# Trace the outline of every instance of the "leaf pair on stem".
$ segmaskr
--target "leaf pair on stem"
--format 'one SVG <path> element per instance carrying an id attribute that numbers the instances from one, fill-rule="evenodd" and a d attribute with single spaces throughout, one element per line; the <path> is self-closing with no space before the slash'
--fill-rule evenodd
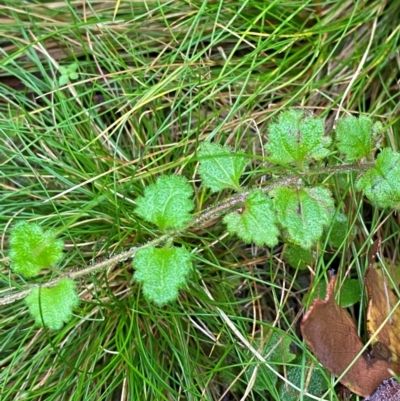
<path id="1" fill-rule="evenodd" d="M 14 272 L 29 278 L 36 276 L 44 269 L 53 266 L 62 260 L 63 255 L 62 251 L 64 244 L 62 240 L 55 238 L 55 233 L 52 229 L 44 232 L 38 224 L 22 221 L 14 227 L 10 240 L 11 249 L 9 254 L 11 261 L 11 267 Z M 59 329 L 72 318 L 72 309 L 78 306 L 79 300 L 75 290 L 75 282 L 70 279 L 62 279 L 53 288 L 45 288 L 37 287 L 32 289 L 25 300 L 30 312 L 38 325 L 44 325 L 53 330 Z"/>

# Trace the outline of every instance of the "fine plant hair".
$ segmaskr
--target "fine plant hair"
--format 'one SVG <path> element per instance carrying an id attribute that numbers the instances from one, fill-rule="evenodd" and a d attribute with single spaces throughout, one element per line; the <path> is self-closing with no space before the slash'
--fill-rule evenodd
<path id="1" fill-rule="evenodd" d="M 267 174 L 271 178 L 262 185 L 247 186 L 242 184 L 249 157 L 241 150 L 206 141 L 200 143 L 197 155 L 199 180 L 195 184 L 215 193 L 230 190 L 234 190 L 234 195 L 227 195 L 223 201 L 195 214 L 194 187 L 183 174 L 159 176 L 154 183 L 144 188 L 143 195 L 136 198 L 134 213 L 148 223 L 152 230 L 157 227 L 154 237 L 145 244 L 130 249 L 86 268 L 61 272 L 57 270 L 57 264 L 63 257 L 63 241 L 57 238 L 54 230 L 44 232 L 38 224 L 22 221 L 13 228 L 10 240 L 10 267 L 16 273 L 27 278 L 35 277 L 44 269 L 51 269 L 60 275 L 56 278 L 40 284 L 35 284 L 1 298 L 2 305 L 24 298 L 38 325 L 44 325 L 52 329 L 59 329 L 71 318 L 73 309 L 79 305 L 75 279 L 113 266 L 129 258 L 133 258 L 134 280 L 142 285 L 143 295 L 159 307 L 176 301 L 180 290 L 185 288 L 188 277 L 193 269 L 193 255 L 197 250 L 177 245 L 179 238 L 189 233 L 190 229 L 202 227 L 212 219 L 222 219 L 230 235 L 236 235 L 246 243 L 272 247 L 284 242 L 301 252 L 315 247 L 335 217 L 335 206 L 331 191 L 324 183 L 325 176 L 347 172 L 357 172 L 356 187 L 378 208 L 397 208 L 400 203 L 400 154 L 387 147 L 379 148 L 384 127 L 381 122 L 374 122 L 367 116 L 347 116 L 337 120 L 335 132 L 326 132 L 324 120 L 300 109 L 290 109 L 280 113 L 269 125 L 265 149 L 268 155 L 261 161 L 266 171 L 260 170 L 260 174 Z M 247 181 L 254 181 L 255 177 L 247 175 Z"/>

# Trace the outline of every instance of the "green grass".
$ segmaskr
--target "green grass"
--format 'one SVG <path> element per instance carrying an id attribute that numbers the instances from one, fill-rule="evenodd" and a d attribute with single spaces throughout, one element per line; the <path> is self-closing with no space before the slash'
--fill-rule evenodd
<path id="1" fill-rule="evenodd" d="M 251 186 L 261 184 L 265 170 L 261 160 L 267 125 L 278 112 L 292 106 L 302 106 L 326 117 L 326 125 L 331 128 L 338 113 L 367 113 L 387 126 L 384 142 L 398 151 L 400 146 L 398 81 L 400 32 L 396 16 L 400 14 L 400 3 L 393 1 L 223 1 L 28 2 L 4 0 L 0 5 L 0 153 L 1 295 L 19 294 L 28 284 L 10 272 L 7 263 L 9 229 L 19 220 L 36 221 L 46 228 L 55 228 L 66 244 L 62 269 L 77 272 L 160 236 L 156 229 L 133 214 L 134 199 L 161 174 L 183 173 L 195 187 L 196 213 L 231 197 L 227 191 L 214 196 L 198 186 L 196 150 L 200 141 L 207 139 L 241 148 L 254 159 L 250 165 Z M 398 264 L 398 216 L 372 208 L 354 189 L 354 175 L 326 177 L 338 207 L 358 230 L 354 241 L 349 238 L 336 252 L 322 242 L 310 271 L 295 271 L 282 260 L 283 247 L 272 250 L 248 246 L 227 234 L 220 218 L 211 218 L 177 240 L 196 251 L 195 270 L 177 302 L 160 309 L 145 300 L 133 278 L 130 259 L 80 277 L 78 283 L 81 305 L 72 321 L 57 333 L 36 328 L 21 299 L 0 307 L 0 400 L 240 400 L 278 400 L 280 389 L 268 384 L 260 391 L 248 373 L 250 368 L 264 369 L 263 358 L 257 351 L 260 341 L 273 329 L 288 336 L 298 350 L 297 360 L 285 366 L 269 363 L 281 375 L 279 386 L 295 384 L 286 373 L 290 364 L 306 367 L 315 361 L 300 339 L 297 324 L 304 311 L 303 296 L 325 278 L 328 267 L 337 266 L 341 274 L 359 278 L 362 289 L 369 239 L 378 232 L 384 239 L 384 254 Z M 59 88 L 59 65 L 66 67 L 77 62 L 79 79 Z M 322 399 L 337 400 L 333 379 L 322 372 L 331 385 Z M 305 369 L 299 385 L 307 396 L 309 381 Z M 48 272 L 35 281 L 44 283 L 57 277 Z M 366 309 L 361 306 L 358 317 L 361 333 Z"/>

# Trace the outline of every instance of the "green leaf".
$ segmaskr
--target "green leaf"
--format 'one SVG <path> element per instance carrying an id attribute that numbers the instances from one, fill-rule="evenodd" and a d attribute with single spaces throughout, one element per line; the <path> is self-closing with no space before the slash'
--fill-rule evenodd
<path id="1" fill-rule="evenodd" d="M 339 305 L 344 308 L 347 308 L 361 301 L 361 290 L 360 281 L 356 279 L 352 279 L 346 278 L 338 287 L 338 295 L 336 298 Z M 303 301 L 304 304 L 310 303 L 315 299 L 325 299 L 326 293 L 327 284 L 325 281 L 321 281 L 317 286 L 316 290 L 312 294 L 308 293 L 304 296 Z M 311 294 L 311 301 L 309 299 Z"/>
<path id="2" fill-rule="evenodd" d="M 59 73 L 62 75 L 68 75 L 69 71 L 67 67 L 61 66 L 59 66 Z"/>
<path id="3" fill-rule="evenodd" d="M 67 67 L 68 74 L 69 73 L 73 73 L 77 70 L 79 65 L 77 64 L 79 63 L 73 63 L 71 64 Z"/>
<path id="4" fill-rule="evenodd" d="M 368 158 L 372 155 L 374 148 L 374 138 L 378 132 L 382 132 L 382 125 L 379 123 L 373 124 L 371 119 L 366 116 L 361 116 L 358 118 L 354 116 L 347 116 L 347 117 L 340 119 L 337 124 L 336 130 L 337 146 L 339 151 L 344 154 L 347 161 L 357 161 L 363 158 Z"/>
<path id="5" fill-rule="evenodd" d="M 23 221 L 17 224 L 12 231 L 10 238 L 10 249 L 9 256 L 11 260 L 11 268 L 15 273 L 23 275 L 26 277 L 32 277 L 38 275 L 41 269 L 48 267 L 60 261 L 63 256 L 62 252 L 64 245 L 63 241 L 55 239 L 55 234 L 53 230 L 43 231 L 39 225 L 35 223 L 28 223 Z"/>
<path id="6" fill-rule="evenodd" d="M 69 79 L 71 80 L 75 80 L 78 79 L 79 75 L 79 74 L 75 72 L 71 72 L 67 75 L 69 75 Z"/>
<path id="7" fill-rule="evenodd" d="M 265 342 L 261 354 L 275 370 L 280 371 L 282 367 L 292 361 L 297 356 L 290 351 L 290 346 L 292 342 L 291 338 L 287 335 L 281 334 L 275 331 L 269 333 L 269 337 Z M 253 388 L 259 391 L 272 389 L 270 387 L 275 387 L 277 382 L 278 377 L 269 369 L 264 364 L 260 364 L 258 370 L 256 380 Z M 245 372 L 248 379 L 252 377 L 255 366 L 253 363 Z M 255 348 L 259 349 L 256 343 Z"/>
<path id="8" fill-rule="evenodd" d="M 282 227 L 287 230 L 288 236 L 291 241 L 305 249 L 311 248 L 322 236 L 324 227 L 330 223 L 334 212 L 334 202 L 331 194 L 329 190 L 325 188 L 319 187 L 296 189 L 283 187 L 279 187 L 270 192 L 274 199 L 274 206 L 277 213 L 278 220 Z"/>
<path id="9" fill-rule="evenodd" d="M 152 301 L 159 306 L 161 306 L 178 298 L 178 290 L 186 285 L 186 277 L 192 268 L 191 255 L 185 248 L 170 247 L 158 248 L 150 247 L 148 248 L 140 249 L 136 254 L 132 264 L 136 271 L 133 278 L 139 283 L 143 283 L 143 292 L 147 299 Z"/>
<path id="10" fill-rule="evenodd" d="M 328 240 L 330 245 L 334 248 L 340 248 L 340 247 L 346 239 L 350 242 L 355 236 L 357 232 L 357 228 L 354 226 L 350 230 L 348 219 L 346 215 L 342 213 L 338 213 L 334 218 L 332 222 L 331 227 L 328 234 Z"/>
<path id="11" fill-rule="evenodd" d="M 338 287 L 339 294 L 338 303 L 341 307 L 346 308 L 351 306 L 361 301 L 361 291 L 360 280 L 346 278 L 341 286 Z"/>
<path id="12" fill-rule="evenodd" d="M 68 279 L 62 279 L 57 285 L 51 288 L 33 288 L 25 300 L 31 314 L 35 319 L 37 325 L 46 326 L 52 330 L 58 330 L 72 318 L 72 309 L 78 306 L 79 302 L 79 298 L 75 291 L 75 281 Z"/>
<path id="13" fill-rule="evenodd" d="M 63 86 L 67 84 L 69 81 L 69 76 L 67 75 L 61 75 L 59 78 L 59 86 Z"/>
<path id="14" fill-rule="evenodd" d="M 223 220 L 227 224 L 227 228 L 230 233 L 235 233 L 247 243 L 253 242 L 259 246 L 266 245 L 273 247 L 278 243 L 278 239 L 279 231 L 275 223 L 276 221 L 275 213 L 273 209 L 272 200 L 265 195 L 261 190 L 258 190 L 249 195 L 244 203 L 242 213 L 234 212 L 225 216 Z"/>
<path id="15" fill-rule="evenodd" d="M 308 265 L 311 265 L 314 261 L 316 257 L 315 252 L 310 251 L 312 250 L 305 249 L 297 245 L 290 244 L 286 248 L 284 253 L 284 257 L 287 262 L 294 268 L 302 270 L 306 269 Z"/>
<path id="16" fill-rule="evenodd" d="M 200 146 L 198 154 L 200 163 L 198 171 L 205 186 L 211 189 L 212 192 L 216 192 L 227 188 L 231 188 L 240 191 L 239 180 L 247 164 L 247 161 L 242 151 L 232 152 L 231 148 L 214 143 L 207 142 L 203 142 Z"/>
<path id="17" fill-rule="evenodd" d="M 307 160 L 313 159 L 318 160 L 326 156 L 330 151 L 325 147 L 330 145 L 331 139 L 324 136 L 324 123 L 323 119 L 306 114 L 303 110 L 290 109 L 280 113 L 277 121 L 269 124 L 268 129 L 269 133 L 268 138 L 268 142 L 265 147 L 269 154 L 268 159 L 275 164 L 284 165 L 292 163 L 296 163 L 298 167 L 303 167 L 303 163 Z"/>
<path id="18" fill-rule="evenodd" d="M 149 186 L 144 189 L 144 196 L 136 199 L 137 207 L 134 212 L 145 220 L 155 224 L 162 230 L 166 228 L 172 228 L 181 229 L 193 218 L 190 212 L 194 209 L 193 194 L 193 189 L 184 177 L 176 175 L 160 176 L 155 183 Z"/>
<path id="19" fill-rule="evenodd" d="M 386 148 L 381 151 L 377 158 L 375 167 L 369 170 L 363 174 L 356 184 L 357 189 L 364 192 L 368 199 L 376 206 L 384 208 L 389 207 L 398 209 L 400 206 L 400 154 L 389 148 Z"/>
<path id="20" fill-rule="evenodd" d="M 309 394 L 316 396 L 320 396 L 329 388 L 329 384 L 323 374 L 322 370 L 318 367 L 311 368 L 306 366 L 305 367 L 299 366 L 289 366 L 286 371 L 288 381 Z M 287 384 L 282 382 L 280 386 L 280 401 L 298 401 L 300 398 L 304 401 L 313 401 L 313 398 L 306 396 L 301 397 L 301 394 L 299 393 L 293 388 Z"/>

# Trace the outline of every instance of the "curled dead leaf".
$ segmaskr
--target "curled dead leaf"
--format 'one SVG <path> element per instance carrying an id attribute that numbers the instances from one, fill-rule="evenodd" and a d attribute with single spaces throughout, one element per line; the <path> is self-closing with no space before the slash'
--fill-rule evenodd
<path id="1" fill-rule="evenodd" d="M 316 299 L 303 318 L 301 324 L 301 331 L 304 339 L 313 353 L 324 367 L 331 371 L 333 375 L 337 377 L 341 376 L 341 382 L 353 392 L 359 395 L 366 397 L 374 392 L 384 379 L 389 379 L 391 375 L 389 371 L 393 367 L 388 360 L 373 357 L 366 352 L 362 352 L 364 346 L 357 332 L 355 322 L 345 310 L 336 304 L 334 296 L 335 277 L 331 277 L 327 290 L 327 295 L 325 300 Z"/>
<path id="2" fill-rule="evenodd" d="M 394 370 L 396 374 L 400 374 L 400 308 L 395 308 L 398 302 L 398 298 L 389 287 L 382 276 L 377 273 L 373 266 L 370 266 L 366 274 L 365 281 L 368 291 L 369 298 L 370 298 L 367 315 L 367 329 L 370 336 L 374 338 L 373 343 L 380 344 L 380 347 L 384 347 L 388 349 L 391 354 L 390 357 L 394 365 Z"/>

